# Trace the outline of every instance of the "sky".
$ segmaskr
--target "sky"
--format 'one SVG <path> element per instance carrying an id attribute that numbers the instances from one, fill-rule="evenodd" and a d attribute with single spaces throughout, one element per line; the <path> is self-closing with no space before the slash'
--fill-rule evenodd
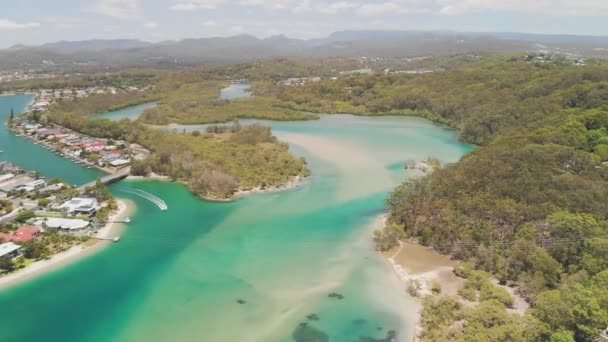
<path id="1" fill-rule="evenodd" d="M 475 32 L 514 32 L 592 35 L 608 35 L 608 0 L 0 0 L 0 49 L 17 44 L 35 45 L 62 40 L 108 39 L 125 38 L 155 41 L 250 34 L 261 38 L 281 34 L 294 38 L 319 38 L 340 30 L 445 30 Z"/>

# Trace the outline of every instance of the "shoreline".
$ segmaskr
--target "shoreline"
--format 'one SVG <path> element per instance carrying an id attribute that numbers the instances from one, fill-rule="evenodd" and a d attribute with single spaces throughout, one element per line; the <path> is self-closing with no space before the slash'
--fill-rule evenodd
<path id="1" fill-rule="evenodd" d="M 47 259 L 39 260 L 21 269 L 0 278 L 0 290 L 5 290 L 27 282 L 36 278 L 54 271 L 90 256 L 107 246 L 112 242 L 101 241 L 97 241 L 91 245 L 87 245 L 87 241 L 56 254 Z M 122 199 L 117 199 L 118 209 L 108 220 L 113 221 L 121 219 L 133 212 L 135 207 L 130 201 Z M 90 239 L 99 238 L 108 238 L 119 231 L 120 226 L 123 223 L 111 222 L 100 229 L 96 235 Z"/>
<path id="2" fill-rule="evenodd" d="M 458 291 L 464 284 L 465 280 L 456 276 L 453 271 L 458 262 L 451 260 L 449 256 L 439 254 L 430 248 L 422 246 L 415 241 L 410 240 L 404 241 L 399 240 L 397 247 L 385 252 L 377 252 L 382 258 L 402 285 L 406 296 L 422 304 L 422 298 L 430 295 L 433 296 L 432 288 L 435 283 L 441 286 L 440 296 L 446 295 L 451 296 L 457 295 Z M 420 323 L 422 306 L 416 313 L 416 318 L 412 325 L 414 329 L 412 341 L 418 341 L 422 328 Z M 416 282 L 420 285 L 417 296 L 410 294 L 407 290 L 411 282 Z M 385 229 L 387 224 L 388 214 L 381 214 L 378 220 L 381 220 L 381 228 Z M 402 254 L 409 254 L 413 254 L 408 256 Z"/>
<path id="3" fill-rule="evenodd" d="M 256 194 L 278 192 L 294 190 L 303 186 L 307 183 L 306 180 L 310 177 L 298 175 L 293 177 L 284 184 L 270 187 L 263 189 L 259 187 L 247 190 L 237 190 L 230 198 L 219 198 L 211 196 L 204 196 L 193 193 L 192 194 L 202 200 L 210 202 L 223 203 L 228 203 Z M 187 187 L 188 187 L 188 183 L 181 180 L 171 180 L 168 176 L 157 174 L 153 172 L 147 176 L 135 176 L 131 175 L 127 177 L 127 180 L 149 180 L 180 183 Z"/>

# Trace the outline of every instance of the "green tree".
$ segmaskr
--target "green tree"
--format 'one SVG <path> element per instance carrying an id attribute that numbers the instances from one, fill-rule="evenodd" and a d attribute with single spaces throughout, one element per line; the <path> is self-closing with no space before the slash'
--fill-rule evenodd
<path id="1" fill-rule="evenodd" d="M 29 210 L 26 210 L 21 212 L 15 217 L 14 221 L 18 223 L 24 223 L 28 220 L 37 216 L 35 214 L 33 211 Z"/>
<path id="2" fill-rule="evenodd" d="M 1 269 L 7 272 L 11 272 L 15 269 L 15 265 L 11 258 L 7 256 L 2 256 L 4 257 L 0 257 L 0 269 Z"/>

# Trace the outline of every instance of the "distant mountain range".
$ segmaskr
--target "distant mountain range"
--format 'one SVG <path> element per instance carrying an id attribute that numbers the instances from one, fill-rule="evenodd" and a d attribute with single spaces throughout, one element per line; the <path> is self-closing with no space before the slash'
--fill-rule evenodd
<path id="1" fill-rule="evenodd" d="M 325 38 L 305 40 L 278 36 L 262 39 L 249 35 L 215 38 L 188 39 L 155 43 L 127 39 L 107 40 L 63 41 L 36 46 L 17 45 L 0 51 L 0 69 L 63 69 L 67 70 L 120 68 L 125 67 L 168 67 L 218 63 L 240 62 L 279 57 L 370 57 L 393 58 L 429 55 L 443 55 L 476 52 L 511 52 L 529 50 L 544 50 L 577 54 L 593 57 L 608 57 L 608 37 L 528 34 L 520 33 L 469 33 L 442 31 L 344 31 L 334 33 Z"/>

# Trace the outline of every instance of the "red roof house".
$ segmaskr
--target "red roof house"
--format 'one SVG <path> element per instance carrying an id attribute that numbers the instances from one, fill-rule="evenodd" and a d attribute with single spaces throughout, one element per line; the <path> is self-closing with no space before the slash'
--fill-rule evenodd
<path id="1" fill-rule="evenodd" d="M 22 226 L 17 229 L 13 234 L 8 233 L 0 233 L 0 237 L 7 241 L 11 241 L 26 242 L 40 235 L 41 231 L 39 227 L 35 226 Z"/>

